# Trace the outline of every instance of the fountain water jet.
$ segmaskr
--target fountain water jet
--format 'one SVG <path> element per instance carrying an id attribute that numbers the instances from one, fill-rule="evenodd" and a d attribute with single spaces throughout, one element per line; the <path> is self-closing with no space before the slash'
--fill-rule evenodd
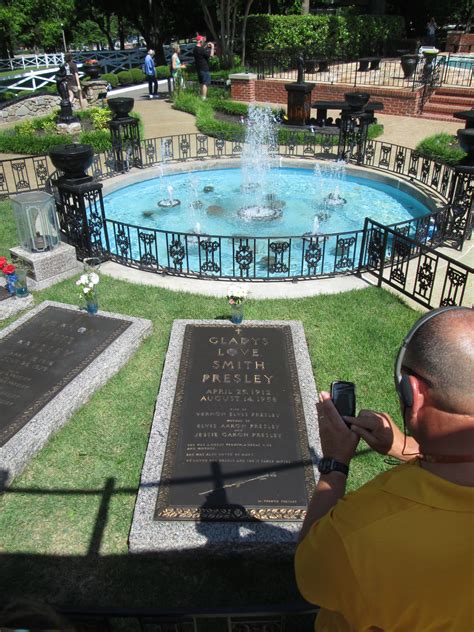
<path id="1" fill-rule="evenodd" d="M 252 203 L 243 207 L 238 210 L 239 217 L 247 221 L 262 221 L 279 218 L 282 213 L 281 208 L 276 208 L 267 202 L 275 198 L 268 190 L 268 175 L 275 158 L 276 138 L 276 126 L 271 108 L 267 107 L 258 107 L 251 103 L 249 107 L 244 147 L 242 152 L 241 165 L 242 178 L 241 193 L 252 195 Z"/>
<path id="2" fill-rule="evenodd" d="M 172 208 L 180 205 L 181 203 L 182 202 L 178 199 L 174 199 L 173 194 L 173 188 L 170 184 L 167 188 L 168 194 L 169 195 L 168 199 L 162 199 L 162 200 L 158 202 L 158 206 L 162 207 L 163 208 Z"/>

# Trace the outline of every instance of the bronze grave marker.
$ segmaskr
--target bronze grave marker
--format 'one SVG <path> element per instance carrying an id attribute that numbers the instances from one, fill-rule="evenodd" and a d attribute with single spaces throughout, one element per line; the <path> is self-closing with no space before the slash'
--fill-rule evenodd
<path id="1" fill-rule="evenodd" d="M 308 441 L 290 325 L 281 324 L 251 325 L 245 324 L 238 326 L 203 324 L 189 324 L 185 327 L 181 359 L 154 516 L 155 520 L 174 520 L 249 521 L 258 520 L 291 521 L 303 519 L 306 507 L 314 487 L 314 475 L 308 447 Z"/>

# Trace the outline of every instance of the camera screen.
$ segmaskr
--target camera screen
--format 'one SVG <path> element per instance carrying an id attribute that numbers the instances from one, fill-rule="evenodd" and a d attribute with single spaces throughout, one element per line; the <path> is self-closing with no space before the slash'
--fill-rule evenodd
<path id="1" fill-rule="evenodd" d="M 343 383 L 339 382 L 332 385 L 331 397 L 334 403 L 334 404 L 340 415 L 355 416 L 355 386 L 351 383 Z"/>

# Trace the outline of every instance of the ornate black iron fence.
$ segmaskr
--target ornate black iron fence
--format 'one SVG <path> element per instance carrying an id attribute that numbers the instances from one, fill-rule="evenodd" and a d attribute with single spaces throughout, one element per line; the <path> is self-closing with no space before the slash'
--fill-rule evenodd
<path id="1" fill-rule="evenodd" d="M 68 191 L 56 192 L 61 228 L 65 237 L 77 247 L 80 256 L 100 255 L 126 265 L 158 273 L 208 278 L 238 278 L 244 280 L 275 280 L 304 279 L 352 273 L 359 267 L 364 230 L 324 235 L 306 235 L 270 237 L 203 235 L 158 230 L 115 221 L 105 217 L 100 191 L 101 184 L 97 184 L 85 197 L 83 203 Z M 306 133 L 302 142 L 301 134 L 288 133 L 286 143 L 274 147 L 276 165 L 279 157 L 336 159 L 341 150 L 350 162 L 386 173 L 394 174 L 398 179 L 419 183 L 426 193 L 436 196 L 445 208 L 436 213 L 397 224 L 391 229 L 430 247 L 444 242 L 459 249 L 470 232 L 474 183 L 473 175 L 423 157 L 411 149 L 377 141 L 351 144 L 350 137 L 342 149 L 334 144 L 334 137 Z M 231 140 L 209 137 L 199 133 L 142 140 L 135 160 L 141 169 L 158 165 L 166 173 L 168 163 L 184 163 L 189 160 L 219 160 L 228 157 L 240 158 L 243 147 L 243 137 Z M 0 163 L 0 195 L 42 188 L 51 180 L 51 168 L 47 157 L 33 157 Z M 89 172 L 99 181 L 112 177 L 127 167 L 122 159 L 118 162 L 113 150 L 95 156 Z"/>
<path id="2" fill-rule="evenodd" d="M 410 70 L 405 72 L 402 68 L 401 58 L 374 56 L 355 58 L 349 55 L 344 57 L 331 57 L 320 55 L 305 55 L 305 79 L 309 82 L 336 84 L 340 83 L 355 86 L 361 85 L 368 86 L 372 85 L 403 88 L 413 90 L 427 85 L 470 87 L 474 84 L 474 60 L 456 55 L 439 55 L 433 63 L 420 55 L 416 57 L 416 62 Z M 258 79 L 275 78 L 289 80 L 297 80 L 296 56 L 293 50 L 258 51 L 251 63 L 252 70 L 257 73 Z"/>
<path id="3" fill-rule="evenodd" d="M 472 292 L 473 269 L 444 255 L 425 244 L 399 232 L 398 227 L 387 227 L 367 217 L 364 228 L 364 242 L 362 247 L 359 268 L 360 273 L 369 273 L 377 278 L 379 286 L 386 284 L 429 309 L 450 305 L 471 305 L 473 299 Z"/>
<path id="4" fill-rule="evenodd" d="M 125 608 L 97 609 L 59 609 L 60 613 L 79 630 L 103 631 L 136 630 L 159 632 L 226 632 L 311 632 L 314 628 L 314 620 L 319 608 L 303 604 L 286 604 L 279 606 L 272 606 L 251 608 L 217 609 L 203 609 L 199 610 L 181 609 L 177 610 Z"/>

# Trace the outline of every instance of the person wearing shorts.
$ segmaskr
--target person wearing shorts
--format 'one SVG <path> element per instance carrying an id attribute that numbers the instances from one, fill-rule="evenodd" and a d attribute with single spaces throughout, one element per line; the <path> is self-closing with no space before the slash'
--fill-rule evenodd
<path id="1" fill-rule="evenodd" d="M 196 45 L 193 51 L 194 60 L 200 86 L 200 94 L 202 99 L 205 100 L 207 96 L 207 89 L 211 82 L 211 77 L 209 63 L 209 59 L 214 56 L 214 44 L 210 42 L 206 44 L 206 37 L 202 35 L 197 35 L 196 40 Z"/>

